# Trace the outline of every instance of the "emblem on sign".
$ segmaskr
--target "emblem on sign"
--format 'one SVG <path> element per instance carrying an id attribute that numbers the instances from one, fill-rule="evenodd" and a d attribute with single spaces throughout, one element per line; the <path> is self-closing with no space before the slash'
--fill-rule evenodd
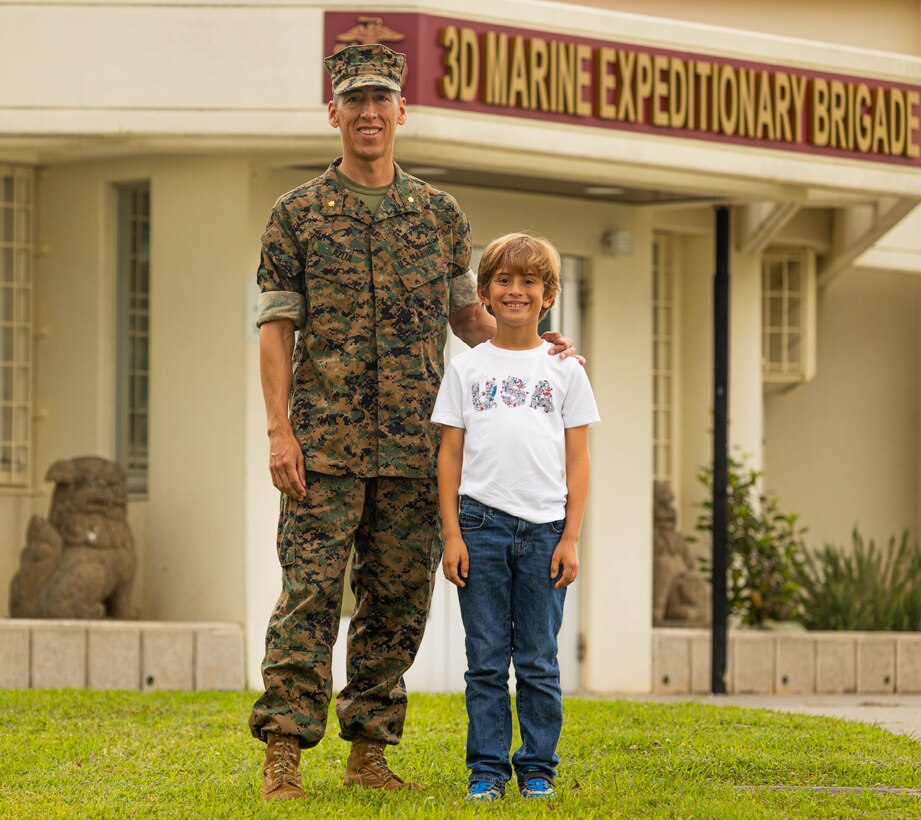
<path id="1" fill-rule="evenodd" d="M 406 39 L 404 34 L 385 25 L 382 17 L 368 16 L 357 16 L 356 24 L 343 33 L 336 35 L 335 54 L 350 45 L 362 45 L 379 43 L 385 45 L 399 43 Z M 405 86 L 408 73 L 408 67 L 404 67 L 401 79 L 401 83 Z"/>
<path id="2" fill-rule="evenodd" d="M 350 45 L 361 45 L 378 43 L 386 45 L 390 43 L 398 43 L 405 40 L 405 35 L 386 26 L 381 17 L 359 16 L 356 24 L 346 31 L 336 36 L 336 42 L 335 53 Z"/>

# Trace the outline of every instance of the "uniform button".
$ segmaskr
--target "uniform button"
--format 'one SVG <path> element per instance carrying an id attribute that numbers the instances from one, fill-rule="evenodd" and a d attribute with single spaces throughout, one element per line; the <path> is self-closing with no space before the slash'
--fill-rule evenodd
<path id="1" fill-rule="evenodd" d="M 408 198 L 408 202 L 410 203 L 414 203 L 414 197 L 410 196 Z"/>
<path id="2" fill-rule="evenodd" d="M 332 201 L 332 200 L 328 202 L 328 207 L 332 207 L 336 205 L 335 201 Z"/>

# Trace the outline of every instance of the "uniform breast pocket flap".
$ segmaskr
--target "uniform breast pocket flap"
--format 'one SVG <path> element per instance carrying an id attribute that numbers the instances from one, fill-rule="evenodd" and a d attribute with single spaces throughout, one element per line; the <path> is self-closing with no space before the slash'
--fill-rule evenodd
<path id="1" fill-rule="evenodd" d="M 367 260 L 363 256 L 355 257 L 348 256 L 344 251 L 338 251 L 339 255 L 329 254 L 314 254 L 308 259 L 307 266 L 308 290 L 312 279 L 322 279 L 341 287 L 357 290 L 364 290 L 370 277 L 370 273 L 367 266 Z"/>
<path id="2" fill-rule="evenodd" d="M 437 241 L 424 248 L 403 254 L 395 260 L 395 266 L 399 276 L 407 290 L 413 291 L 430 283 L 434 283 L 443 278 L 444 267 Z"/>
<path id="3" fill-rule="evenodd" d="M 354 323 L 356 306 L 359 302 L 357 279 L 351 272 L 343 267 L 338 269 L 325 260 L 308 270 L 306 280 L 306 288 L 308 299 L 308 324 L 312 332 L 320 337 L 339 342 L 344 341 L 349 335 Z"/>

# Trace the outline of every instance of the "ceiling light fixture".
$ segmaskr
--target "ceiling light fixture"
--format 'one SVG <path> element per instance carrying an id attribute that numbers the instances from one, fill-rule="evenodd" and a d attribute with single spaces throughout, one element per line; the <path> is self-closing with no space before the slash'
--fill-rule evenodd
<path id="1" fill-rule="evenodd" d="M 587 186 L 585 189 L 585 194 L 592 196 L 618 196 L 625 193 L 625 189 L 620 187 L 606 186 Z"/>

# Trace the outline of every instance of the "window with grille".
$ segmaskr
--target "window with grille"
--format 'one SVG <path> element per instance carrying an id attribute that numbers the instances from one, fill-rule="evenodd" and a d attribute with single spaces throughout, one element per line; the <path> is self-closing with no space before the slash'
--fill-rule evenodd
<path id="1" fill-rule="evenodd" d="M 147 490 L 149 398 L 150 260 L 149 248 L 150 230 L 150 198 L 149 183 L 118 186 L 117 255 L 117 367 L 116 452 L 117 460 L 126 469 L 129 493 L 142 494 Z"/>
<path id="2" fill-rule="evenodd" d="M 34 185 L 32 170 L 0 165 L 0 485 L 23 486 L 28 485 L 31 469 L 32 341 L 32 313 L 33 203 Z"/>
<path id="3" fill-rule="evenodd" d="M 561 254 L 560 286 L 561 290 L 550 310 L 540 322 L 538 332 L 543 333 L 551 330 L 558 331 L 572 340 L 577 351 L 581 350 L 582 274 L 582 258 L 573 255 Z"/>
<path id="4" fill-rule="evenodd" d="M 655 235 L 653 241 L 652 253 L 653 267 L 653 445 L 654 479 L 668 482 L 675 490 L 676 484 L 675 443 L 674 439 L 676 378 L 675 365 L 676 360 L 674 238 L 664 235 Z"/>
<path id="5" fill-rule="evenodd" d="M 765 252 L 762 262 L 762 372 L 765 385 L 791 385 L 809 380 L 815 375 L 815 262 L 813 252 L 805 250 Z"/>

